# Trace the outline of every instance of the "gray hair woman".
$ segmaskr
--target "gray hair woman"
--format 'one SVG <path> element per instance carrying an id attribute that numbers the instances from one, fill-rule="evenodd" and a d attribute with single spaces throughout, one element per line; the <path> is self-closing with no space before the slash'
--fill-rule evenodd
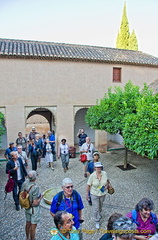
<path id="1" fill-rule="evenodd" d="M 137 211 L 141 211 L 146 208 L 147 209 L 153 210 L 154 208 L 154 204 L 152 200 L 147 198 L 144 198 L 140 200 L 136 205 L 135 210 Z"/>
<path id="2" fill-rule="evenodd" d="M 135 235 L 135 239 L 142 240 L 146 240 L 147 237 L 156 233 L 156 227 L 157 221 L 158 223 L 157 216 L 153 213 L 150 211 L 154 209 L 154 204 L 152 200 L 147 198 L 143 198 L 137 203 L 135 209 L 133 210 L 129 213 L 126 216 L 132 219 L 133 222 L 136 223 L 137 227 L 137 235 Z"/>
<path id="3" fill-rule="evenodd" d="M 113 229 L 114 233 L 113 231 L 114 240 L 132 240 L 135 235 L 136 229 L 136 224 L 131 221 L 133 220 L 129 219 L 131 218 L 125 217 L 124 216 L 119 218 L 113 223 Z"/>
<path id="4" fill-rule="evenodd" d="M 42 199 L 43 195 L 40 194 L 39 189 L 35 182 L 36 182 L 37 175 L 36 171 L 32 170 L 28 172 L 28 179 L 23 183 L 22 187 L 22 191 L 27 190 L 25 191 L 29 191 L 29 200 L 31 204 L 31 207 L 27 209 L 25 209 L 26 224 L 25 228 L 26 234 L 26 240 L 30 240 L 29 239 L 33 240 L 35 239 L 36 227 L 40 220 L 40 208 L 39 203 L 40 205 L 40 200 Z"/>

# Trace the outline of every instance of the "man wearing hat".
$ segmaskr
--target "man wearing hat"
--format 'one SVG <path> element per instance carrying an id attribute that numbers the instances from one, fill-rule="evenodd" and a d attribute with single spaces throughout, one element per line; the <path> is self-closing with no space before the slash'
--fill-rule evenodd
<path id="1" fill-rule="evenodd" d="M 14 142 L 10 142 L 9 144 L 9 148 L 7 148 L 4 154 L 4 157 L 8 160 L 12 159 L 11 158 L 10 153 L 13 151 L 17 151 L 17 149 L 18 148 L 14 147 Z"/>
<path id="2" fill-rule="evenodd" d="M 39 133 L 37 131 L 36 133 L 36 128 L 34 127 L 32 127 L 32 130 L 29 134 L 29 140 L 31 141 L 33 138 L 35 141 L 35 135 Z"/>

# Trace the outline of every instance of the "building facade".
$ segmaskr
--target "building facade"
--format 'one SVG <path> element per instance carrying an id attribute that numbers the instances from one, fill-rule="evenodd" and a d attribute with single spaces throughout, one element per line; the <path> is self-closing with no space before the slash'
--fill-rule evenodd
<path id="1" fill-rule="evenodd" d="M 143 87 L 144 83 L 151 84 L 158 78 L 158 58 L 138 51 L 125 50 L 109 48 L 63 44 L 31 41 L 15 40 L 0 39 L 0 112 L 4 113 L 7 133 L 7 142 L 16 140 L 18 131 L 26 132 L 26 122 L 28 118 L 35 114 L 39 114 L 43 116 L 48 120 L 51 130 L 55 130 L 58 141 L 65 137 L 71 146 L 78 141 L 76 135 L 79 128 L 84 127 L 86 131 L 96 145 L 101 145 L 106 147 L 106 136 L 105 132 L 90 130 L 85 124 L 84 117 L 88 108 L 96 104 L 96 99 L 101 99 L 108 90 L 109 87 L 119 86 L 123 87 L 130 79 L 133 84 Z"/>

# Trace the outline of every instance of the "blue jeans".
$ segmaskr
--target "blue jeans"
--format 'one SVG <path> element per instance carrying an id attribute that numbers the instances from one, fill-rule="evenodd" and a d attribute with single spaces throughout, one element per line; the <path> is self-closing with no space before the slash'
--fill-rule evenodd
<path id="1" fill-rule="evenodd" d="M 20 180 L 14 180 L 14 186 L 13 193 L 13 197 L 15 204 L 15 205 L 19 205 L 19 193 L 21 189 L 23 183 L 22 179 Z M 19 188 L 18 194 L 17 191 L 18 189 L 16 188 Z"/>
<path id="2" fill-rule="evenodd" d="M 62 167 L 64 168 L 64 169 L 68 167 L 69 163 L 69 153 L 67 154 L 61 154 Z"/>

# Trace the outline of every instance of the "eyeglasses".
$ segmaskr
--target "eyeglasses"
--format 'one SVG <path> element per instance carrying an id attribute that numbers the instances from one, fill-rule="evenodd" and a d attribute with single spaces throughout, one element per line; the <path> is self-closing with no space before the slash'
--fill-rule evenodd
<path id="1" fill-rule="evenodd" d="M 75 186 L 72 185 L 70 186 L 65 186 L 65 188 L 70 189 L 68 188 L 73 188 Z"/>

